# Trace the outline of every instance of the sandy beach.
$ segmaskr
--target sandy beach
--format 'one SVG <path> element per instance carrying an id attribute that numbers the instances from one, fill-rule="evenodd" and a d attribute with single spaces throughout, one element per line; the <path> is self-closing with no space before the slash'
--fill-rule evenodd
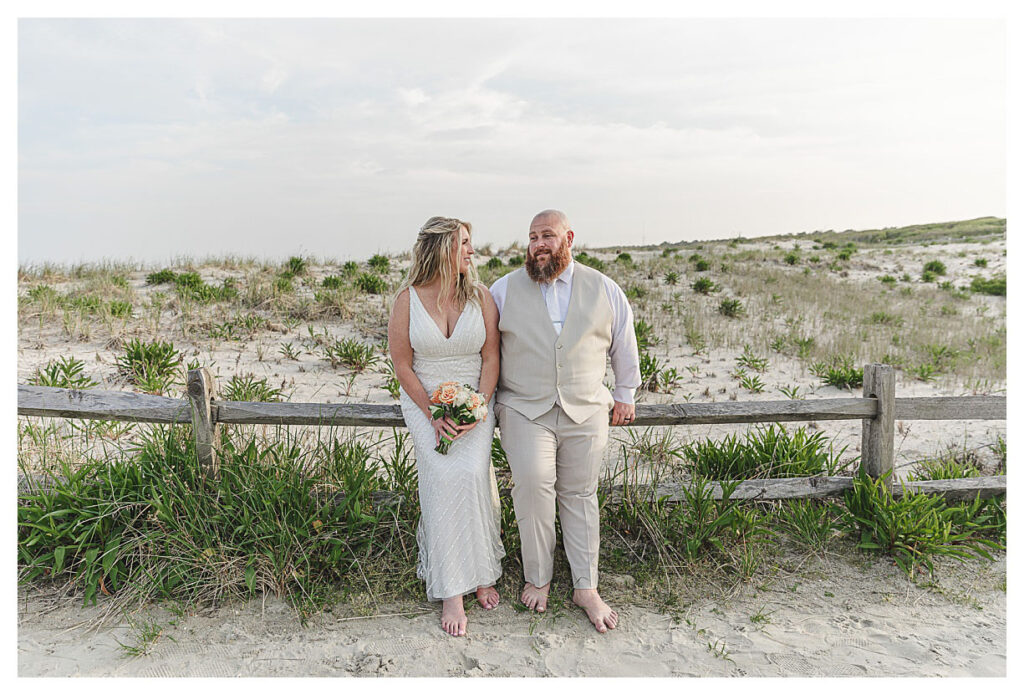
<path id="1" fill-rule="evenodd" d="M 599 636 L 576 607 L 555 603 L 544 618 L 515 610 L 507 599 L 490 613 L 478 607 L 468 609 L 470 625 L 465 638 L 451 638 L 440 629 L 436 609 L 425 604 L 378 606 L 379 617 L 325 613 L 303 626 L 292 608 L 277 598 L 179 616 L 159 606 L 141 613 L 164 629 L 145 656 L 128 656 L 118 643 L 136 644 L 131 627 L 121 618 L 95 630 L 86 624 L 103 613 L 104 603 L 84 608 L 75 599 L 51 603 L 29 589 L 19 597 L 18 672 L 21 676 L 233 677 L 242 676 L 460 676 L 604 676 L 695 677 L 1006 676 L 1006 561 L 939 562 L 941 579 L 933 585 L 912 582 L 888 561 L 862 557 L 792 557 L 772 577 L 759 577 L 734 589 L 708 588 L 709 596 L 668 610 L 630 602 L 623 577 L 609 578 L 607 595 L 622 615 L 620 628 Z"/>

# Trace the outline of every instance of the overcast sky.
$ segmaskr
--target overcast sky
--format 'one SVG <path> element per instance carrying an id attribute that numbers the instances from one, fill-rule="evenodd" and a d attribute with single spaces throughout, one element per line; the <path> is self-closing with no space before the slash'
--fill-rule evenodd
<path id="1" fill-rule="evenodd" d="M 581 243 L 592 246 L 898 225 L 1006 214 L 1005 29 L 999 20 L 700 20 L 696 19 L 434 20 L 45 20 L 19 21 L 19 262 L 131 259 L 158 264 L 178 256 L 234 255 L 279 258 L 297 254 L 344 259 L 409 249 L 419 226 L 432 214 L 471 220 L 476 242 L 502 246 L 524 237 L 533 213 L 549 206 L 566 211 Z"/>

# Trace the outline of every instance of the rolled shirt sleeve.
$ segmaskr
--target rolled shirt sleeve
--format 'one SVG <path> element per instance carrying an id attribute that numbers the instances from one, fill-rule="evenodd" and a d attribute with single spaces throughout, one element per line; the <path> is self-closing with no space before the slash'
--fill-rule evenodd
<path id="1" fill-rule="evenodd" d="M 638 349 L 634 325 L 633 313 L 625 294 L 615 282 L 605 276 L 605 284 L 607 295 L 612 307 L 613 314 L 612 337 L 609 355 L 613 372 L 615 376 L 615 386 L 612 393 L 614 401 L 629 404 L 633 404 L 635 391 L 641 384 Z"/>

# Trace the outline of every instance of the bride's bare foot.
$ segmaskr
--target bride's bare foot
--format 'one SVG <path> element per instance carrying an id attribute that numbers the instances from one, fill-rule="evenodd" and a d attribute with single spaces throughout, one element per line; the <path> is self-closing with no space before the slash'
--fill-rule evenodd
<path id="1" fill-rule="evenodd" d="M 499 604 L 500 598 L 498 593 L 492 585 L 488 587 L 478 587 L 476 594 L 477 599 L 480 605 L 485 609 L 490 610 L 494 608 Z"/>
<path id="2" fill-rule="evenodd" d="M 543 613 L 546 609 L 550 582 L 542 587 L 538 587 L 531 583 L 527 582 L 524 587 L 521 597 L 522 602 L 528 609 Z"/>
<path id="3" fill-rule="evenodd" d="M 441 623 L 444 630 L 449 634 L 453 636 L 463 636 L 466 632 L 467 619 L 463 605 L 463 596 L 459 596 L 443 600 L 441 619 Z"/>
<path id="4" fill-rule="evenodd" d="M 596 589 L 575 589 L 573 596 L 573 602 L 584 610 L 590 620 L 594 625 L 598 632 L 603 633 L 609 629 L 613 629 L 617 626 L 618 614 L 607 605 L 601 598 Z"/>

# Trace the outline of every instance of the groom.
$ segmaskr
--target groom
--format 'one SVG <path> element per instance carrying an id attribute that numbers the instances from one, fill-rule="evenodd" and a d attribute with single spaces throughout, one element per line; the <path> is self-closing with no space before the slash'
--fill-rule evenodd
<path id="1" fill-rule="evenodd" d="M 618 616 L 598 595 L 599 516 L 597 485 L 610 425 L 624 425 L 634 421 L 633 393 L 641 382 L 632 311 L 623 292 L 609 277 L 572 259 L 573 231 L 564 213 L 547 209 L 535 216 L 531 224 L 525 266 L 501 278 L 490 288 L 500 315 L 501 363 L 495 411 L 514 482 L 512 494 L 521 539 L 525 584 L 521 599 L 530 610 L 545 611 L 553 568 L 555 508 L 557 499 L 565 552 L 573 574 L 573 601 L 584 610 L 599 633 L 616 627 Z M 609 356 L 616 382 L 611 394 L 603 383 Z"/>

